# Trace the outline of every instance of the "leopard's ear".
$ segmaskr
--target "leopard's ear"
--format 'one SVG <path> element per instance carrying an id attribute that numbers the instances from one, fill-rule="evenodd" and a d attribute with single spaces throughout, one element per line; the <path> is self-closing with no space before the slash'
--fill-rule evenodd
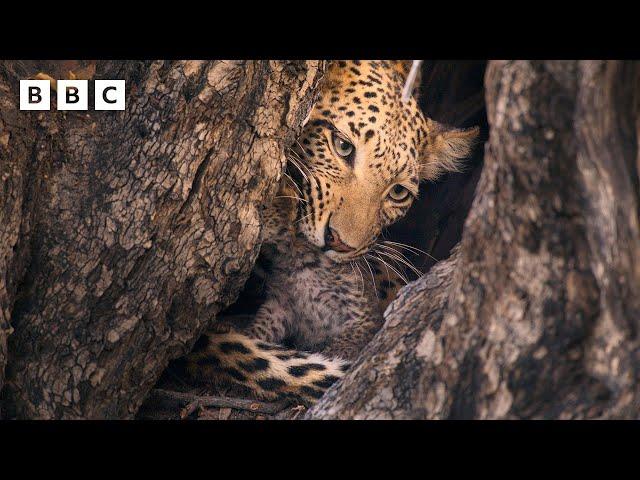
<path id="1" fill-rule="evenodd" d="M 423 138 L 420 160 L 420 176 L 422 180 L 435 180 L 444 173 L 461 171 L 465 160 L 472 152 L 478 140 L 479 132 L 479 126 L 466 129 L 453 128 L 427 118 L 425 138 Z"/>
<path id="2" fill-rule="evenodd" d="M 394 70 L 401 74 L 403 78 L 407 79 L 406 78 L 410 71 L 413 64 L 413 60 L 394 60 L 392 62 Z"/>

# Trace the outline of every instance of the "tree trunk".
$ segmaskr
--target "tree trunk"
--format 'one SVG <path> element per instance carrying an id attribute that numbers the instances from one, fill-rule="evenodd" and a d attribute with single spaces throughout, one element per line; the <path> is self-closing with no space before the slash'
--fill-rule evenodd
<path id="1" fill-rule="evenodd" d="M 294 141 L 309 110 L 325 64 L 313 61 L 99 62 L 94 66 L 69 62 L 0 62 L 0 244 L 0 372 L 7 363 L 6 384 L 3 393 L 6 416 L 28 418 L 131 418 L 171 358 L 185 354 L 216 314 L 235 299 L 251 269 L 259 247 L 260 209 L 273 194 L 285 161 L 284 149 Z M 67 78 L 68 69 L 94 70 L 96 78 L 126 79 L 128 108 L 123 112 L 86 111 L 82 112 L 19 112 L 18 107 L 18 80 L 43 71 L 55 78 Z"/>
<path id="2" fill-rule="evenodd" d="M 386 323 L 341 383 L 334 386 L 306 416 L 315 418 L 640 418 L 640 344 L 637 337 L 640 324 L 640 257 L 638 153 L 640 66 L 638 62 L 596 61 L 510 62 L 493 60 L 486 69 L 485 84 L 490 135 L 476 197 L 465 225 L 462 240 L 451 258 L 435 266 L 428 275 L 407 286 L 386 312 Z"/>

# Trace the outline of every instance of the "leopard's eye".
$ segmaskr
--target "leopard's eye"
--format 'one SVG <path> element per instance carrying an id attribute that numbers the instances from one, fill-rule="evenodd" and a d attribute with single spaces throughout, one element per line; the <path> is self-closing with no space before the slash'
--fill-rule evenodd
<path id="1" fill-rule="evenodd" d="M 393 201 L 397 202 L 401 202 L 405 201 L 408 197 L 410 193 L 408 189 L 403 186 L 399 184 L 395 184 L 389 192 L 389 196 Z"/>
<path id="2" fill-rule="evenodd" d="M 349 142 L 344 139 L 338 135 L 334 133 L 333 136 L 333 144 L 337 154 L 342 157 L 345 158 L 349 157 L 354 151 L 354 146 Z"/>

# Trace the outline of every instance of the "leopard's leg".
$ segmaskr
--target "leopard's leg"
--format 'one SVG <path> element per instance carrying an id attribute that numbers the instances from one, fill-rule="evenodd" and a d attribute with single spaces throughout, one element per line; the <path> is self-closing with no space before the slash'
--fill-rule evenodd
<path id="1" fill-rule="evenodd" d="M 258 340 L 262 340 L 268 342 L 279 343 L 286 337 L 288 329 L 287 328 L 291 314 L 290 309 L 282 307 L 278 302 L 271 300 L 267 300 L 259 309 L 255 315 L 242 314 L 236 315 L 222 316 L 216 320 L 213 326 L 209 328 L 207 334 L 211 334 L 220 335 L 232 332 L 239 333 Z"/>
<path id="2" fill-rule="evenodd" d="M 359 354 L 369 342 L 381 327 L 383 322 L 382 315 L 376 311 L 372 311 L 367 314 L 359 317 L 354 317 L 346 321 L 341 332 L 329 340 L 322 353 L 330 357 L 338 357 L 350 362 L 353 362 Z"/>
<path id="3" fill-rule="evenodd" d="M 267 342 L 278 343 L 285 339 L 288 333 L 288 325 L 295 314 L 289 306 L 274 299 L 268 299 L 259 309 L 253 321 L 247 327 L 240 332 L 249 337 Z"/>

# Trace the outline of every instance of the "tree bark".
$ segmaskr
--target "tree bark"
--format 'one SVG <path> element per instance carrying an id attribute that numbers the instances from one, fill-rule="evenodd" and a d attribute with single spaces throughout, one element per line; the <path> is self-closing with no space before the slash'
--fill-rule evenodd
<path id="1" fill-rule="evenodd" d="M 258 251 L 262 206 L 272 197 L 285 162 L 284 149 L 292 143 L 310 109 L 325 64 L 313 61 L 97 62 L 94 77 L 127 80 L 127 109 L 123 112 L 18 112 L 18 80 L 41 70 L 61 79 L 60 62 L 0 63 L 0 224 L 0 372 L 7 363 L 6 384 L 3 393 L 6 416 L 24 418 L 131 418 L 169 361 L 187 352 L 215 315 L 235 299 L 250 271 Z"/>
<path id="2" fill-rule="evenodd" d="M 362 354 L 350 372 L 309 411 L 306 418 L 638 418 L 640 414 L 640 344 L 637 337 L 640 324 L 640 203 L 638 141 L 640 126 L 640 64 L 636 62 L 602 61 L 491 61 L 485 79 L 490 138 L 486 146 L 483 171 L 461 241 L 451 258 L 435 266 L 427 275 L 406 287 L 386 312 L 386 324 Z"/>

